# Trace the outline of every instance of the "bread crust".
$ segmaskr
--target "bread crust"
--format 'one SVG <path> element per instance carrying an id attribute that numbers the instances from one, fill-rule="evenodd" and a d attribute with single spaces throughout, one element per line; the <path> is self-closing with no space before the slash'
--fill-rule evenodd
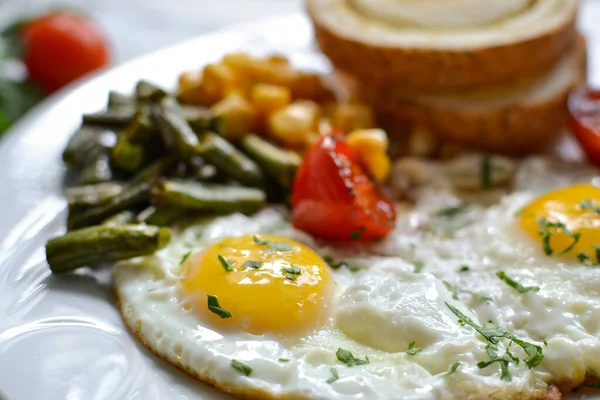
<path id="1" fill-rule="evenodd" d="M 507 103 L 488 107 L 472 107 L 472 102 L 461 107 L 459 99 L 453 104 L 441 103 L 417 97 L 399 95 L 392 91 L 371 86 L 363 91 L 365 98 L 373 107 L 378 117 L 378 121 L 383 128 L 390 132 L 398 132 L 398 127 L 413 124 L 424 126 L 441 139 L 471 148 L 512 155 L 523 155 L 547 149 L 565 133 L 567 114 L 566 102 L 570 91 L 576 86 L 585 82 L 587 73 L 587 54 L 585 40 L 582 36 L 577 36 L 575 43 L 575 53 L 573 57 L 574 78 L 571 83 L 548 96 L 535 100 L 519 98 Z"/>
<path id="2" fill-rule="evenodd" d="M 497 85 L 520 78 L 537 75 L 550 68 L 561 58 L 571 45 L 576 34 L 575 22 L 576 18 L 576 9 L 565 19 L 565 23 L 539 36 L 493 46 L 469 49 L 454 49 L 408 48 L 377 45 L 345 36 L 321 21 L 318 14 L 318 3 L 323 0 L 307 0 L 307 9 L 313 23 L 316 40 L 322 51 L 338 69 L 349 73 L 359 79 L 381 86 L 386 85 L 404 93 L 438 93 L 446 91 L 467 90 L 482 86 Z"/>

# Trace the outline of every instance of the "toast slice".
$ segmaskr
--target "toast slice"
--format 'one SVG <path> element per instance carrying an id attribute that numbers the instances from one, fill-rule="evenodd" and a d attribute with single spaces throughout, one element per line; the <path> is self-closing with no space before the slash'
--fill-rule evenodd
<path id="1" fill-rule="evenodd" d="M 357 0 L 307 0 L 307 9 L 313 23 L 316 39 L 324 54 L 328 56 L 336 68 L 347 72 L 360 80 L 381 87 L 387 84 L 404 93 L 436 93 L 478 88 L 482 86 L 497 85 L 525 77 L 537 76 L 556 64 L 572 44 L 576 34 L 575 23 L 579 0 L 535 0 L 521 12 L 486 25 L 434 29 L 408 24 L 391 24 L 380 16 L 390 9 L 380 7 L 377 15 L 368 15 L 356 6 Z"/>
<path id="2" fill-rule="evenodd" d="M 587 53 L 585 40 L 582 36 L 578 36 L 572 47 L 552 69 L 537 77 L 518 81 L 504 86 L 466 92 L 433 95 L 429 94 L 413 95 L 406 95 L 389 88 L 363 84 L 360 90 L 365 100 L 373 106 L 383 128 L 391 133 L 406 130 L 406 124 L 418 125 L 419 129 L 425 128 L 439 138 L 465 146 L 489 151 L 516 155 L 539 151 L 553 144 L 565 131 L 567 114 L 566 101 L 569 93 L 572 89 L 586 80 Z"/>

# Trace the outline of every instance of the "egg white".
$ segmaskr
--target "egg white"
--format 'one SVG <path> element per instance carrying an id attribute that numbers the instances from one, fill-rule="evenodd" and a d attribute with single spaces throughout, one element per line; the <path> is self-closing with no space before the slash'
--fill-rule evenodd
<path id="1" fill-rule="evenodd" d="M 520 229 L 516 213 L 535 196 L 536 188 L 521 188 L 492 207 L 471 206 L 459 219 L 466 219 L 450 235 L 433 228 L 436 212 L 459 201 L 451 191 L 424 191 L 414 208 L 399 213 L 396 230 L 385 240 L 375 246 L 346 248 L 328 246 L 291 227 L 286 212 L 272 207 L 249 217 L 239 214 L 191 222 L 176 229 L 173 243 L 153 256 L 119 263 L 114 270 L 115 285 L 125 322 L 155 353 L 203 381 L 240 395 L 273 398 L 379 399 L 539 398 L 548 388 L 545 382 L 580 384 L 588 372 L 600 372 L 600 269 L 580 266 L 568 259 L 548 258 L 542 251 L 541 245 Z M 189 251 L 198 251 L 225 237 L 249 233 L 271 233 L 306 243 L 322 255 L 329 255 L 361 270 L 355 272 L 343 267 L 335 270 L 337 308 L 328 325 L 301 338 L 285 338 L 241 332 L 223 334 L 203 321 L 191 310 L 185 310 L 177 292 L 181 271 L 180 260 Z M 461 327 L 444 302 L 452 304 L 478 321 L 492 321 L 523 339 L 543 346 L 544 361 L 531 371 L 524 363 L 510 366 L 512 381 L 502 381 L 497 364 L 480 370 L 475 364 L 489 359 L 485 352 L 486 341 L 469 327 Z M 500 270 L 524 285 L 540 286 L 538 293 L 519 294 L 494 275 Z M 349 367 L 338 361 L 334 353 L 340 347 L 351 351 L 359 358 L 369 357 L 370 364 Z M 455 300 L 442 281 L 448 282 L 462 289 L 491 296 L 493 301 L 485 301 L 467 294 L 459 294 L 459 301 Z M 252 366 L 253 373 L 248 378 L 230 366 L 233 358 Z M 411 340 L 424 350 L 412 356 L 405 352 Z M 454 374 L 446 375 L 447 369 L 455 362 L 462 364 Z M 336 368 L 340 378 L 330 384 L 331 367 Z M 459 272 L 461 265 L 469 265 L 469 272 Z M 415 274 L 415 264 L 421 264 L 423 269 Z M 514 354 L 523 355 L 513 346 Z"/>

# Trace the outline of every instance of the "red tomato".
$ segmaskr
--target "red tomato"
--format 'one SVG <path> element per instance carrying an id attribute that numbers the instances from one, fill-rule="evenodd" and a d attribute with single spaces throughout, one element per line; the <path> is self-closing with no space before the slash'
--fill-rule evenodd
<path id="1" fill-rule="evenodd" d="M 292 222 L 295 227 L 319 237 L 343 241 L 356 240 L 364 241 L 383 237 L 393 229 L 395 218 L 395 212 L 393 204 L 364 172 L 357 159 L 341 135 L 333 134 L 324 137 L 308 150 L 297 173 L 292 192 Z"/>
<path id="2" fill-rule="evenodd" d="M 30 22 L 25 25 L 21 32 L 24 49 L 23 60 L 28 70 L 31 80 L 35 82 L 48 91 L 54 91 L 90 72 L 106 65 L 109 61 L 109 48 L 101 31 L 88 19 L 82 16 L 62 12 L 48 15 Z"/>
<path id="3" fill-rule="evenodd" d="M 571 92 L 568 102 L 568 107 L 570 115 L 570 122 L 571 128 L 591 163 L 600 166 L 600 90 L 584 87 Z"/>

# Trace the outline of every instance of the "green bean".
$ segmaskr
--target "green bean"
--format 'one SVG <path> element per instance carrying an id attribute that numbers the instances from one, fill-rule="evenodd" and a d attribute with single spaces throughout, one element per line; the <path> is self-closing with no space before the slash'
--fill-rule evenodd
<path id="1" fill-rule="evenodd" d="M 248 186 L 260 187 L 263 183 L 263 176 L 261 171 L 257 164 L 236 148 L 229 142 L 223 138 L 211 132 L 206 132 L 199 135 L 200 143 L 195 152 L 201 156 L 208 162 L 216 166 L 218 170 L 237 181 Z"/>
<path id="2" fill-rule="evenodd" d="M 94 184 L 113 180 L 114 178 L 110 163 L 110 159 L 107 148 L 104 148 L 104 151 L 96 155 L 87 166 L 85 166 L 82 170 L 78 180 L 78 184 L 83 185 Z"/>
<path id="3" fill-rule="evenodd" d="M 124 210 L 130 209 L 142 205 L 147 202 L 150 186 L 171 163 L 171 159 L 162 159 L 150 165 L 133 177 L 133 179 L 124 185 L 122 191 L 98 206 L 91 207 L 79 213 L 69 214 L 68 224 L 69 230 L 76 229 L 96 224 L 111 216 Z"/>
<path id="4" fill-rule="evenodd" d="M 74 133 L 69 140 L 63 152 L 62 157 L 65 164 L 75 167 L 82 167 L 89 163 L 91 159 L 95 158 L 104 148 L 102 141 L 102 136 L 107 132 L 102 129 L 95 127 L 87 127 L 83 126 Z"/>
<path id="5" fill-rule="evenodd" d="M 161 226 L 169 226 L 177 220 L 182 217 L 186 214 L 186 210 L 181 208 L 154 206 L 150 206 L 137 215 L 136 220 L 140 223 L 145 223 L 150 225 Z"/>
<path id="6" fill-rule="evenodd" d="M 101 225 L 114 226 L 119 226 L 134 223 L 135 221 L 136 215 L 133 211 L 129 210 L 125 210 L 114 215 L 102 221 Z"/>
<path id="7" fill-rule="evenodd" d="M 138 102 L 143 102 L 151 100 L 156 101 L 160 100 L 168 94 L 165 91 L 159 87 L 149 82 L 144 80 L 140 80 L 137 84 L 135 90 L 135 96 Z"/>
<path id="8" fill-rule="evenodd" d="M 124 126 L 131 122 L 135 117 L 137 111 L 136 107 L 127 106 L 117 107 L 98 112 L 89 114 L 84 114 L 82 118 L 83 125 L 108 127 L 119 127 Z"/>
<path id="9" fill-rule="evenodd" d="M 143 146 L 133 144 L 126 140 L 121 140 L 111 149 L 111 155 L 115 166 L 129 173 L 133 173 L 139 170 L 144 164 L 147 158 Z"/>
<path id="10" fill-rule="evenodd" d="M 85 266 L 95 267 L 104 263 L 113 262 L 153 253 L 170 243 L 171 233 L 169 229 L 145 225 L 133 225 L 111 226 L 102 225 L 69 232 L 62 236 L 49 240 L 46 245 L 46 257 L 51 270 L 54 274 L 67 272 Z"/>
<path id="11" fill-rule="evenodd" d="M 269 176 L 277 182 L 284 188 L 290 188 L 294 181 L 296 170 L 300 166 L 302 159 L 297 153 L 279 148 L 254 134 L 244 135 L 239 144 L 243 151 L 251 157 L 262 169 Z"/>
<path id="12" fill-rule="evenodd" d="M 122 183 L 112 181 L 89 185 L 79 186 L 66 189 L 65 193 L 67 198 L 68 204 L 70 209 L 86 208 L 101 204 L 122 191 L 123 187 Z"/>
<path id="13" fill-rule="evenodd" d="M 263 207 L 266 201 L 264 192 L 260 189 L 216 184 L 207 184 L 192 182 L 171 180 L 169 181 L 159 181 L 151 188 L 151 202 L 156 205 L 176 207 L 192 209 L 211 212 L 235 212 L 252 213 Z"/>
<path id="14" fill-rule="evenodd" d="M 199 143 L 198 138 L 184 118 L 179 114 L 177 106 L 173 99 L 165 98 L 159 106 L 151 103 L 150 110 L 153 121 L 160 131 L 163 141 L 167 149 L 181 159 L 188 159 L 194 154 L 195 150 Z"/>
<path id="15" fill-rule="evenodd" d="M 109 91 L 108 98 L 107 108 L 132 107 L 135 105 L 134 99 L 118 92 L 113 91 Z"/>

